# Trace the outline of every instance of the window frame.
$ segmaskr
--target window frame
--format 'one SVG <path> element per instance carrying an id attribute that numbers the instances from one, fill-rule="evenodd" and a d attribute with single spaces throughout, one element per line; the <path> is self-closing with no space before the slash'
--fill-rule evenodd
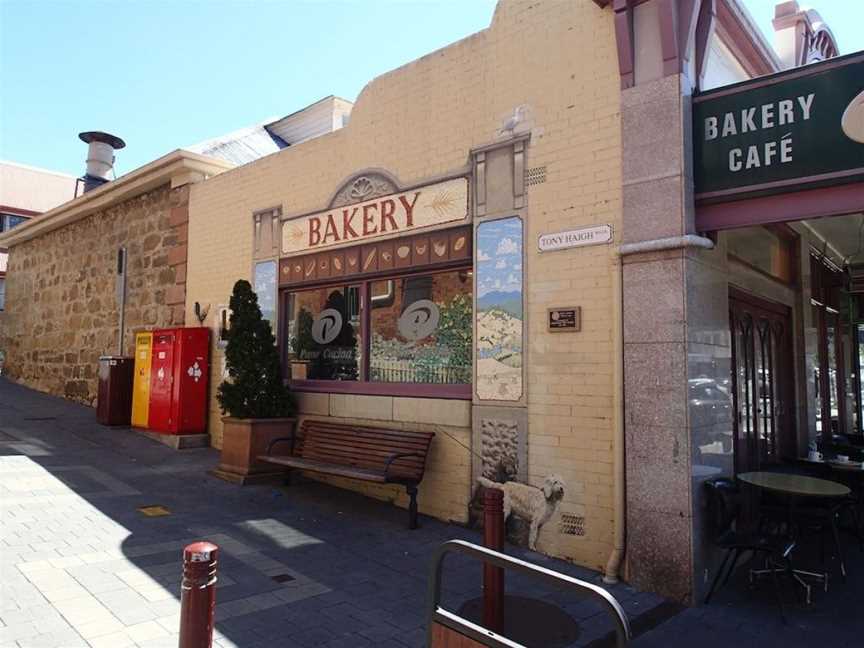
<path id="1" fill-rule="evenodd" d="M 473 272 L 473 264 L 468 260 L 453 264 L 383 273 L 376 273 L 361 277 L 342 277 L 337 282 L 331 279 L 290 287 L 279 287 L 277 321 L 279 330 L 277 342 L 281 359 L 284 381 L 292 391 L 302 392 L 411 397 L 472 400 L 475 357 L 472 349 L 472 382 L 465 384 L 452 384 L 377 382 L 368 381 L 371 344 L 370 332 L 371 324 L 371 292 L 373 283 L 390 280 L 399 280 L 414 276 L 421 276 L 463 271 Z M 296 380 L 291 378 L 290 360 L 284 338 L 289 317 L 289 297 L 291 293 L 326 288 L 341 287 L 360 284 L 361 290 L 360 337 L 362 341 L 360 374 L 361 378 L 356 381 L 322 380 L 312 379 Z M 472 277 L 470 281 L 473 312 L 475 287 Z"/>
<path id="2" fill-rule="evenodd" d="M 849 378 L 844 359 L 843 330 L 853 325 L 842 316 L 840 303 L 843 280 L 843 273 L 817 251 L 811 250 L 810 258 L 811 270 L 811 307 L 814 314 L 814 326 L 817 332 L 817 359 L 819 367 L 819 380 L 816 386 L 819 392 L 821 411 L 821 441 L 828 447 L 832 447 L 834 435 L 854 434 L 855 430 L 850 430 L 848 413 L 846 405 L 846 383 Z M 829 318 L 834 329 L 833 354 L 829 349 L 828 338 Z M 832 398 L 830 379 L 832 360 L 834 364 L 836 398 Z M 837 429 L 833 429 L 831 411 L 834 405 L 837 409 Z"/>

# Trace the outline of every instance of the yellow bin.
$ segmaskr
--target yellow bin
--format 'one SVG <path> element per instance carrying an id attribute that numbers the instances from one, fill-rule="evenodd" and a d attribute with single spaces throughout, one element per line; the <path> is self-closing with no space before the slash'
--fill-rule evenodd
<path id="1" fill-rule="evenodd" d="M 147 428 L 148 424 L 150 392 L 151 366 L 152 332 L 142 332 L 136 334 L 134 374 L 132 406 L 131 423 L 134 427 Z"/>

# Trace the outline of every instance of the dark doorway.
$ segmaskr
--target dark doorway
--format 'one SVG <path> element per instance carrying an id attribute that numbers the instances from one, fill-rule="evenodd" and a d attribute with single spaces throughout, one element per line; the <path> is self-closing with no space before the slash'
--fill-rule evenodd
<path id="1" fill-rule="evenodd" d="M 768 465 L 780 463 L 782 459 L 797 456 L 794 410 L 794 387 L 791 308 L 783 305 L 764 300 L 730 287 L 730 323 L 732 338 L 734 431 L 735 474 L 759 469 Z"/>

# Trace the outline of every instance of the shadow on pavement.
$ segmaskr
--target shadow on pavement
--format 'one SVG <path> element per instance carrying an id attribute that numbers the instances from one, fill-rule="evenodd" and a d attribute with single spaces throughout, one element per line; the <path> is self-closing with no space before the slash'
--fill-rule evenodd
<path id="1" fill-rule="evenodd" d="M 267 646 L 425 646 L 425 605 L 427 574 L 433 550 L 446 539 L 461 538 L 480 543 L 477 532 L 422 516 L 420 530 L 407 531 L 403 509 L 311 481 L 287 488 L 232 485 L 205 474 L 218 462 L 215 449 L 173 451 L 130 430 L 98 426 L 92 409 L 29 390 L 0 378 L 0 495 L 3 505 L 2 541 L 3 607 L 0 645 L 42 646 L 177 647 L 182 547 L 195 540 L 207 539 L 221 546 L 214 646 L 252 648 Z M 556 604 L 579 622 L 578 645 L 602 645 L 613 625 L 596 605 L 515 575 L 507 578 L 507 592 Z M 480 595 L 480 564 L 453 555 L 445 561 L 443 604 L 452 611 Z M 610 589 L 633 618 L 662 609 L 662 598 L 618 585 Z M 527 551 L 512 550 L 515 555 L 592 582 L 600 582 L 595 572 Z M 151 517 L 138 510 L 150 506 L 164 507 L 169 514 Z"/>

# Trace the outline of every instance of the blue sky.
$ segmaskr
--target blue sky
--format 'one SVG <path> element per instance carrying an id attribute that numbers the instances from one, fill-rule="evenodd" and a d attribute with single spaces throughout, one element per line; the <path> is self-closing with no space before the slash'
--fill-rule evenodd
<path id="1" fill-rule="evenodd" d="M 332 93 L 353 100 L 369 79 L 488 26 L 495 7 L 494 0 L 0 0 L 0 158 L 80 175 L 83 170 L 86 146 L 77 140 L 78 131 L 103 129 L 123 137 L 129 146 L 118 154 L 117 173 L 123 174 L 175 148 L 186 146 L 273 117 L 281 117 Z M 864 48 L 864 0 L 811 0 L 834 30 L 844 53 Z M 762 29 L 769 33 L 775 0 L 744 0 Z"/>

